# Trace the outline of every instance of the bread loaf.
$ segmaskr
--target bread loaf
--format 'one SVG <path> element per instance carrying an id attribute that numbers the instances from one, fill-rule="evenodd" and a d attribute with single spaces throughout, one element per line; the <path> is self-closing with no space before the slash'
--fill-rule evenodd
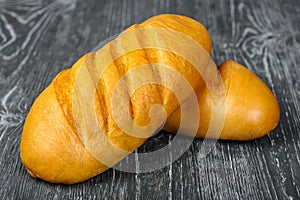
<path id="1" fill-rule="evenodd" d="M 140 80 L 162 80 L 163 66 L 169 66 L 170 70 L 177 71 L 196 93 L 199 102 L 200 118 L 197 137 L 203 138 L 209 125 L 211 114 L 211 103 L 209 93 L 202 76 L 186 58 L 165 49 L 151 48 L 143 48 L 172 39 L 168 34 L 156 36 L 156 31 L 148 35 L 152 30 L 176 32 L 190 39 L 203 48 L 208 58 L 212 47 L 212 43 L 209 34 L 203 25 L 187 17 L 177 15 L 165 14 L 153 17 L 140 24 L 134 25 L 125 30 L 116 44 L 110 43 L 98 51 L 89 53 L 80 58 L 72 67 L 59 73 L 51 83 L 38 97 L 33 104 L 25 121 L 20 148 L 20 153 L 22 162 L 31 176 L 40 178 L 53 183 L 73 184 L 83 181 L 103 172 L 143 144 L 147 138 L 159 128 L 159 123 L 145 129 L 145 133 L 136 133 L 132 135 L 118 126 L 115 116 L 123 105 L 121 100 L 114 108 L 112 104 L 114 91 L 122 78 L 125 90 L 124 97 L 130 99 L 128 106 L 130 118 L 136 125 L 142 127 L 152 123 L 149 113 L 152 106 L 158 104 L 164 106 L 167 120 L 165 130 L 176 133 L 180 123 L 180 103 L 173 92 L 168 88 L 158 84 L 147 84 L 137 89 L 133 86 Z M 221 66 L 220 71 L 224 83 L 226 94 L 225 102 L 226 106 L 226 114 L 224 128 L 221 134 L 221 139 L 236 140 L 251 140 L 265 135 L 277 125 L 279 118 L 279 109 L 278 104 L 273 94 L 259 78 L 242 66 L 232 61 L 227 61 Z M 187 99 L 189 95 L 174 76 L 166 75 L 168 84 L 182 90 L 183 99 Z M 177 44 L 177 41 L 173 41 L 177 48 L 197 58 L 197 52 L 191 45 L 183 44 Z M 98 126 L 103 131 L 104 139 L 94 133 Z M 131 72 L 147 65 L 160 66 L 151 68 L 145 67 L 136 74 Z M 89 86 L 95 84 L 95 93 L 85 95 L 85 91 L 93 91 Z M 130 51 L 124 51 L 124 49 L 130 49 L 133 44 L 140 47 Z M 138 35 L 140 29 L 150 30 Z M 107 69 L 104 63 L 109 63 Z M 96 120 L 92 118 L 95 113 Z M 186 134 L 190 134 L 188 128 Z M 89 97 L 94 100 L 89 101 Z M 190 108 L 192 113 L 194 108 Z"/>

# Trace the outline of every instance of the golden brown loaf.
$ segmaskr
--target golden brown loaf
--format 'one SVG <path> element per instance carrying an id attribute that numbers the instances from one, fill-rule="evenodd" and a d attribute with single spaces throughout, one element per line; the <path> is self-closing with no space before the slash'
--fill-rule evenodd
<path id="1" fill-rule="evenodd" d="M 87 147 L 82 138 L 88 139 L 92 137 L 87 127 L 82 126 L 79 133 L 75 119 L 83 116 L 74 109 L 74 92 L 79 83 L 75 83 L 76 79 L 81 70 L 86 69 L 91 70 L 102 65 L 104 59 L 113 58 L 97 85 L 95 95 L 95 111 L 100 128 L 111 143 L 121 149 L 131 152 L 138 148 L 147 138 L 138 138 L 126 133 L 119 128 L 115 121 L 111 103 L 114 89 L 123 75 L 141 66 L 153 63 L 169 66 L 177 71 L 186 79 L 197 94 L 200 112 L 200 120 L 197 137 L 204 138 L 211 116 L 211 103 L 209 93 L 201 76 L 189 61 L 175 53 L 160 49 L 150 48 L 142 48 L 127 52 L 118 57 L 115 52 L 122 51 L 110 43 L 98 51 L 90 53 L 79 59 L 72 67 L 59 73 L 49 86 L 41 93 L 32 106 L 25 122 L 20 148 L 21 159 L 28 172 L 33 176 L 50 182 L 70 184 L 83 181 L 103 172 L 110 167 L 99 161 L 99 157 L 111 157 L 112 165 L 128 155 L 109 151 L 102 147 Z M 220 138 L 230 140 L 251 140 L 265 135 L 277 125 L 279 118 L 279 107 L 277 101 L 272 93 L 260 79 L 244 67 L 232 61 L 227 61 L 220 66 L 220 72 L 224 83 L 226 94 L 226 114 L 224 126 Z M 152 105 L 159 104 L 165 107 L 168 120 L 164 129 L 175 133 L 180 123 L 180 114 L 179 103 L 174 94 L 167 88 L 157 84 L 148 84 L 136 90 L 132 88 L 136 79 L 151 78 L 157 79 L 156 72 L 161 73 L 160 68 L 145 69 L 137 76 L 128 76 L 125 80 L 125 85 L 128 91 L 126 95 L 130 95 L 130 111 L 132 120 L 139 126 L 145 126 L 150 123 L 149 111 Z M 212 46 L 210 36 L 204 26 L 189 18 L 177 15 L 166 14 L 153 17 L 138 25 L 134 25 L 125 30 L 123 34 L 130 31 L 138 32 L 139 28 L 157 28 L 175 31 L 185 35 L 203 47 L 209 56 Z M 158 38 L 153 39 L 155 35 L 148 37 L 137 37 L 138 45 L 149 41 L 155 43 Z M 120 46 L 124 48 L 131 45 L 132 38 L 125 36 L 126 40 L 122 40 Z M 181 43 L 179 48 L 193 55 L 196 51 Z M 170 78 L 168 83 L 179 88 L 178 81 Z M 169 40 L 168 36 L 161 36 L 160 41 Z M 87 83 L 79 82 L 83 87 Z"/>
<path id="2" fill-rule="evenodd" d="M 224 126 L 219 139 L 230 140 L 239 140 L 244 141 L 251 140 L 262 137 L 276 127 L 280 116 L 280 112 L 278 102 L 268 87 L 258 77 L 243 66 L 233 61 L 229 60 L 223 63 L 219 68 L 224 84 L 226 92 L 225 105 L 225 113 L 226 111 Z M 200 121 L 196 137 L 204 138 L 208 128 L 211 117 L 211 100 L 207 88 L 204 88 L 201 92 L 197 92 L 198 96 L 200 115 Z M 176 132 L 180 118 L 180 110 L 178 109 L 170 116 L 164 128 L 171 132 Z M 189 134 L 189 131 L 184 134 Z"/>

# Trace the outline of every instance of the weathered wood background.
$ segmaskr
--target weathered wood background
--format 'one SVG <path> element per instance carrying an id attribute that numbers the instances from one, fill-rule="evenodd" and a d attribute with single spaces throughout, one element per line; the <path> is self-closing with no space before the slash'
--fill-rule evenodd
<path id="1" fill-rule="evenodd" d="M 231 0 L 162 0 L 144 1 L 122 0 L 0 0 L 0 199 L 176 199 L 300 199 L 300 193 L 300 80 L 300 0 L 263 0 L 259 1 Z M 82 55 L 90 51 L 96 44 L 110 36 L 120 32 L 127 27 L 159 13 L 177 13 L 192 17 L 203 23 L 208 28 L 213 40 L 213 59 L 218 64 L 227 59 L 233 59 L 245 65 L 261 77 L 273 91 L 280 102 L 281 114 L 281 121 L 279 126 L 267 136 L 251 142 L 233 142 L 219 141 L 213 151 L 205 158 L 199 158 L 198 153 L 203 140 L 196 140 L 188 151 L 177 161 L 161 170 L 143 174 L 134 174 L 117 171 L 112 169 L 83 183 L 70 186 L 55 185 L 31 178 L 26 172 L 20 161 L 19 154 L 19 145 L 24 121 L 30 107 L 37 95 L 48 85 L 58 72 L 70 65 Z M 167 143 L 170 137 L 168 134 L 162 134 L 144 145 L 140 150 L 149 149 L 162 141 Z"/>

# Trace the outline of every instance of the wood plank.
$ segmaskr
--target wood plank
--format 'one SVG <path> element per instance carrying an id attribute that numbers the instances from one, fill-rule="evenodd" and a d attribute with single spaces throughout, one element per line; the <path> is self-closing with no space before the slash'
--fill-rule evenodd
<path id="1" fill-rule="evenodd" d="M 300 20 L 299 16 L 300 8 L 298 0 L 263 0 L 259 2 L 242 0 L 192 0 L 188 2 L 168 0 L 141 1 L 135 0 L 92 0 L 88 1 L 72 0 L 65 1 L 57 0 L 50 1 L 36 0 L 23 1 L 13 0 L 0 0 L 0 175 L 0 199 L 300 199 L 300 82 L 299 56 L 300 44 Z M 202 140 L 195 140 L 189 150 L 181 157 L 169 166 L 153 172 L 141 174 L 126 173 L 112 169 L 83 183 L 70 186 L 50 184 L 30 177 L 20 162 L 19 153 L 19 146 L 24 120 L 35 98 L 51 81 L 59 71 L 70 66 L 82 55 L 88 52 L 101 41 L 119 32 L 134 23 L 138 23 L 152 16 L 161 13 L 177 13 L 192 17 L 201 22 L 207 27 L 213 40 L 213 58 L 218 65 L 227 59 L 233 59 L 245 65 L 261 77 L 277 96 L 281 110 L 281 123 L 269 136 L 250 142 L 238 142 L 218 141 L 213 151 L 205 158 L 199 157 Z M 137 152 L 146 152 L 168 144 L 172 137 L 167 133 L 161 133 L 145 143 Z"/>

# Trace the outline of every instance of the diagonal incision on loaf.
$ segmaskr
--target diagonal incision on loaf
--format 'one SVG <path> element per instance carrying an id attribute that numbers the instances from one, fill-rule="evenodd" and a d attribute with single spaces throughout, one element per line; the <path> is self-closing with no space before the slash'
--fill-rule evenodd
<path id="1" fill-rule="evenodd" d="M 166 52 L 157 50 L 148 49 L 144 50 L 145 49 L 138 50 L 124 55 L 119 58 L 115 59 L 113 54 L 117 50 L 110 48 L 110 52 L 113 59 L 113 63 L 108 67 L 108 71 L 115 67 L 117 72 L 117 73 L 113 72 L 114 76 L 120 75 L 118 76 L 120 77 L 125 74 L 128 70 L 140 65 L 147 64 L 155 63 L 170 64 L 174 66 L 174 62 L 163 62 L 165 57 L 172 57 L 173 59 L 177 57 L 178 63 L 182 63 L 183 67 L 177 67 L 177 70 L 188 71 L 192 66 L 183 59 L 171 53 Z M 170 93 L 164 95 L 168 97 L 163 98 L 159 91 L 163 91 L 167 89 L 159 89 L 160 86 L 154 85 L 145 86 L 149 88 L 149 90 L 146 89 L 147 93 L 145 95 L 145 89 L 141 91 L 141 96 L 147 97 L 154 96 L 154 98 L 152 98 L 153 102 L 146 103 L 146 106 L 149 105 L 149 107 L 141 106 L 137 105 L 141 102 L 137 96 L 136 101 L 132 103 L 133 107 L 132 109 L 133 113 L 140 113 L 141 116 L 138 115 L 132 118 L 136 121 L 135 122 L 139 120 L 143 123 L 148 122 L 145 119 L 145 115 L 148 115 L 149 108 L 151 104 L 155 103 L 162 104 L 162 102 L 158 99 L 165 99 L 163 100 L 172 99 L 167 101 L 173 103 L 175 98 Z M 110 111 L 106 112 L 108 117 L 104 119 L 105 123 L 107 120 L 109 125 L 107 128 L 108 132 L 105 131 L 105 134 L 109 136 L 111 135 L 109 130 L 116 130 L 120 131 L 115 124 L 111 115 L 111 109 L 107 103 L 110 102 L 110 98 L 107 94 L 107 91 L 112 91 L 111 89 L 107 90 L 107 86 L 111 86 L 113 89 L 113 84 L 108 84 L 105 86 L 102 85 L 103 81 L 100 81 L 100 85 L 99 87 L 103 88 L 103 93 L 102 91 L 101 96 L 105 95 L 106 101 L 101 101 L 103 105 L 99 107 L 107 108 L 105 109 Z M 93 60 L 95 57 L 90 54 L 86 58 L 86 60 Z M 178 102 L 177 102 L 169 113 L 173 112 L 178 106 Z M 73 113 L 72 112 L 68 112 L 72 122 Z M 126 87 L 133 83 L 126 83 L 125 86 Z M 164 106 L 166 106 L 168 102 L 163 102 Z M 131 151 L 136 148 L 135 147 L 127 150 Z M 113 137 L 117 136 L 113 131 Z M 152 75 L 156 78 L 157 73 Z M 133 28 L 138 28 L 138 26 L 133 26 Z M 134 94 L 132 99 L 130 99 L 134 101 Z M 136 60 L 139 64 L 135 64 Z M 142 58 L 145 60 L 141 62 Z M 146 51 L 149 54 L 145 54 Z M 130 63 L 130 58 L 132 63 L 134 64 Z M 151 73 L 147 73 L 148 76 Z M 61 94 L 59 91 L 57 94 Z M 158 95 L 161 98 L 157 98 Z M 135 138 L 129 138 L 131 140 Z M 72 84 L 67 83 L 71 86 Z M 134 79 L 130 81 L 134 81 Z M 90 69 L 90 67 L 87 68 Z M 96 90 L 99 91 L 99 89 Z"/>

